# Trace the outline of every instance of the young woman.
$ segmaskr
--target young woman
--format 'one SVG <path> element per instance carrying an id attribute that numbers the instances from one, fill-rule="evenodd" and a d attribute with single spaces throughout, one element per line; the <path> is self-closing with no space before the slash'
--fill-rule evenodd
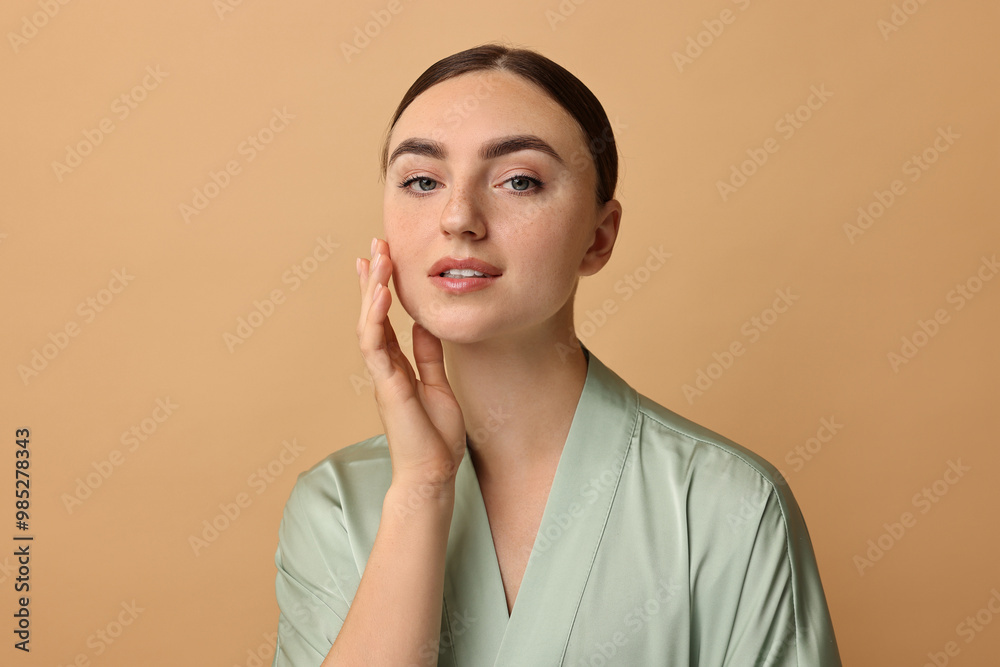
<path id="1" fill-rule="evenodd" d="M 537 666 L 659 665 L 829 667 L 841 664 L 807 528 L 792 496 L 773 467 L 749 451 L 641 396 L 574 337 L 573 303 L 579 277 L 595 274 L 610 260 L 623 209 L 615 199 L 617 152 L 607 115 L 591 91 L 566 70 L 535 52 L 490 44 L 455 54 L 429 67 L 409 89 L 396 111 L 383 149 L 384 239 L 373 239 L 370 259 L 357 259 L 362 308 L 356 329 L 385 433 L 339 450 L 300 476 L 288 500 L 278 536 L 276 591 L 281 612 L 274 666 L 382 665 Z M 413 318 L 411 367 L 388 320 L 391 276 L 399 302 Z"/>

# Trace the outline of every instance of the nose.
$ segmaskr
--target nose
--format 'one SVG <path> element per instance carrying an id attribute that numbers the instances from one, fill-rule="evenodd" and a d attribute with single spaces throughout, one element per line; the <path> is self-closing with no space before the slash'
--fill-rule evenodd
<path id="1" fill-rule="evenodd" d="M 450 195 L 441 214 L 440 226 L 443 232 L 447 234 L 460 237 L 468 234 L 477 239 L 484 237 L 487 229 L 486 225 L 485 208 L 479 194 L 475 192 L 470 188 L 455 185 Z"/>

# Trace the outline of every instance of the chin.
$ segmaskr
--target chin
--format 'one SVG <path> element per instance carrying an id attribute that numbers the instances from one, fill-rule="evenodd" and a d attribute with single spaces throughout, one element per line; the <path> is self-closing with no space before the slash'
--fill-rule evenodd
<path id="1" fill-rule="evenodd" d="M 505 328 L 504 322 L 498 318 L 494 310 L 477 307 L 472 309 L 460 303 L 448 304 L 432 301 L 426 303 L 416 304 L 416 308 L 405 308 L 412 319 L 440 340 L 456 344 L 473 344 L 495 337 Z"/>
<path id="2" fill-rule="evenodd" d="M 433 316 L 414 320 L 442 341 L 457 344 L 471 344 L 480 342 L 495 336 L 498 332 L 496 324 L 491 317 L 489 321 L 481 319 L 463 318 L 448 317 L 443 312 Z"/>

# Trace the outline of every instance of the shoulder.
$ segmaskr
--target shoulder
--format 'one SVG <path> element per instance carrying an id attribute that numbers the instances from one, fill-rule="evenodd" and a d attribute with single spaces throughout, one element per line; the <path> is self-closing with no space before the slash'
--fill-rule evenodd
<path id="1" fill-rule="evenodd" d="M 752 540 L 754 527 L 768 525 L 768 534 L 792 539 L 804 533 L 804 521 L 797 501 L 783 476 L 771 462 L 748 447 L 678 414 L 638 393 L 639 416 L 635 441 L 638 445 L 643 469 L 650 463 L 662 474 L 670 487 L 676 489 L 682 498 L 693 536 L 703 534 L 708 543 L 716 543 L 720 535 L 728 539 L 740 536 Z M 707 528 L 706 522 L 725 529 L 723 533 Z"/>
<path id="2" fill-rule="evenodd" d="M 782 474 L 764 457 L 724 436 L 679 415 L 639 393 L 639 417 L 633 445 L 638 444 L 644 477 L 648 460 L 665 476 L 672 497 L 665 504 L 682 516 L 680 538 L 691 579 L 691 614 L 713 618 L 718 623 L 705 625 L 699 636 L 703 659 L 710 661 L 722 645 L 726 656 L 760 656 L 756 665 L 767 655 L 767 664 L 781 664 L 840 665 L 835 640 L 811 539 L 800 509 Z M 719 654 L 719 662 L 730 663 Z"/>
<path id="3" fill-rule="evenodd" d="M 331 453 L 300 474 L 299 479 L 305 479 L 351 468 L 369 469 L 389 464 L 389 452 L 386 438 L 383 433 L 343 447 Z"/>
<path id="4" fill-rule="evenodd" d="M 317 508 L 329 509 L 332 504 L 342 511 L 345 500 L 349 498 L 356 502 L 369 498 L 375 499 L 381 508 L 381 497 L 377 497 L 380 488 L 382 498 L 391 480 L 391 461 L 385 434 L 379 434 L 334 451 L 299 474 L 290 494 L 289 504 L 295 504 L 302 509 Z"/>
<path id="5" fill-rule="evenodd" d="M 767 553 L 765 560 L 773 564 L 776 570 L 803 559 L 812 563 L 811 546 L 802 513 L 797 501 L 782 474 L 764 457 L 724 436 L 675 413 L 640 394 L 637 433 L 633 444 L 638 444 L 643 471 L 651 463 L 683 507 L 691 557 L 701 563 L 718 562 L 720 567 L 734 559 L 747 558 L 752 552 Z"/>
<path id="6" fill-rule="evenodd" d="M 637 393 L 639 418 L 639 441 L 644 449 L 659 449 L 696 467 L 699 475 L 730 483 L 740 481 L 754 485 L 762 485 L 770 488 L 785 487 L 785 482 L 780 472 L 764 457 L 724 436 L 672 411 L 641 394 Z"/>

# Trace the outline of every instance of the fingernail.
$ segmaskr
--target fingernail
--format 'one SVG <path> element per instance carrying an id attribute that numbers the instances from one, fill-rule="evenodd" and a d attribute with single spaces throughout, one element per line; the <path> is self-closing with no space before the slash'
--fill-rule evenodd
<path id="1" fill-rule="evenodd" d="M 372 272 L 374 272 L 377 267 L 382 256 L 381 253 L 376 253 L 375 256 L 372 266 Z"/>
<path id="2" fill-rule="evenodd" d="M 376 251 L 377 245 L 377 239 L 378 238 L 374 237 L 372 239 L 370 252 L 371 256 L 374 256 Z"/>
<path id="3" fill-rule="evenodd" d="M 361 276 L 362 268 L 361 262 L 361 258 L 356 258 L 356 271 L 359 277 Z"/>

